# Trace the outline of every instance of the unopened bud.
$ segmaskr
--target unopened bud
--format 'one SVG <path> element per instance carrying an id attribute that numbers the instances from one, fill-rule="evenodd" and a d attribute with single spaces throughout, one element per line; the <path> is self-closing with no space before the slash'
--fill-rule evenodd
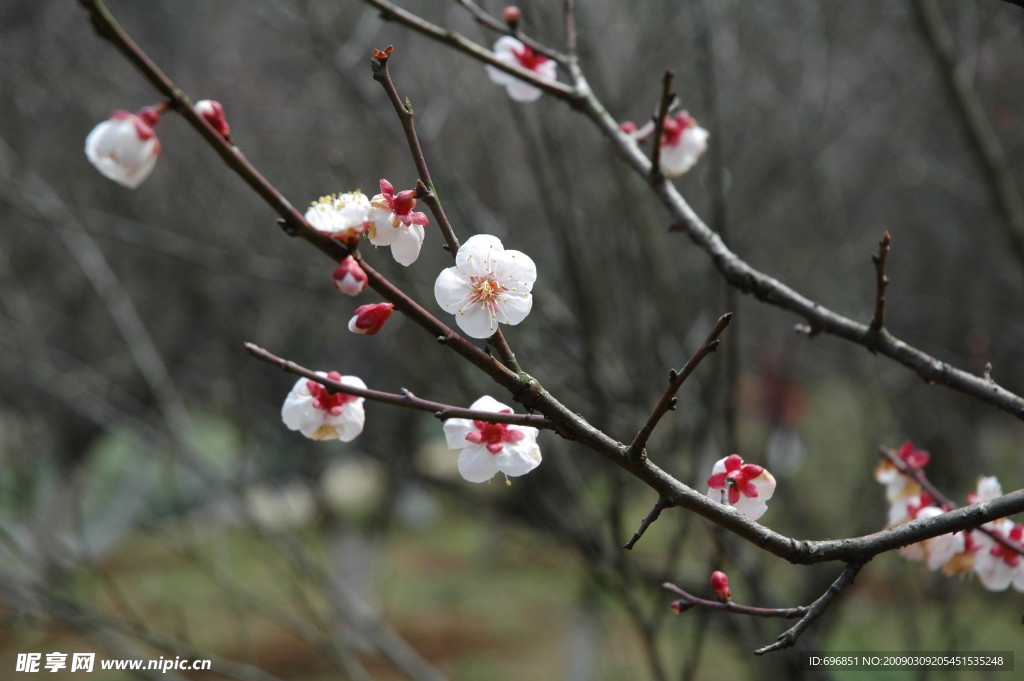
<path id="1" fill-rule="evenodd" d="M 337 289 L 350 296 L 355 296 L 362 292 L 366 287 L 368 282 L 368 278 L 364 270 L 354 258 L 348 256 L 340 262 L 333 272 L 332 277 L 334 285 Z"/>
<path id="2" fill-rule="evenodd" d="M 373 335 L 380 331 L 393 312 L 394 305 L 390 303 L 381 303 L 361 306 L 356 309 L 354 316 L 349 320 L 348 328 L 351 332 L 366 335 Z"/>
<path id="3" fill-rule="evenodd" d="M 195 109 L 220 135 L 226 139 L 230 139 L 230 127 L 226 120 L 224 109 L 222 105 L 218 102 L 213 100 L 201 100 L 195 103 Z"/>
<path id="4" fill-rule="evenodd" d="M 510 5 L 503 10 L 502 17 L 503 21 L 513 30 L 518 26 L 522 16 L 521 10 L 516 6 Z"/>
<path id="5" fill-rule="evenodd" d="M 729 586 L 729 581 L 727 575 L 721 571 L 714 571 L 710 577 L 710 584 L 719 599 L 724 602 L 731 601 L 731 592 Z"/>

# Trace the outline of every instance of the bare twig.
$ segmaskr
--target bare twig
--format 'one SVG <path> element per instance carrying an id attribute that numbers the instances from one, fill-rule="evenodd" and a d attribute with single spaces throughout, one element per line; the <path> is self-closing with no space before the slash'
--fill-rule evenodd
<path id="1" fill-rule="evenodd" d="M 373 78 L 382 85 L 401 123 L 414 162 L 416 166 L 420 181 L 417 185 L 417 197 L 422 199 L 430 209 L 446 242 L 449 251 L 454 258 L 459 249 L 460 244 L 446 215 L 436 191 L 415 127 L 413 107 L 408 99 L 402 100 L 390 75 L 388 65 L 390 49 L 383 58 L 377 57 L 372 59 Z"/>
<path id="2" fill-rule="evenodd" d="M 793 646 L 797 640 L 812 623 L 825 612 L 843 590 L 850 585 L 863 566 L 864 562 L 849 562 L 840 575 L 821 596 L 808 607 L 807 611 L 797 623 L 778 637 L 775 643 L 765 646 L 754 651 L 755 655 L 763 655 L 772 651 L 785 649 Z"/>
<path id="3" fill-rule="evenodd" d="M 879 251 L 871 257 L 875 266 L 876 274 L 876 290 L 874 315 L 869 327 L 871 331 L 878 332 L 883 328 L 885 316 L 886 290 L 889 280 L 885 273 L 886 263 L 891 243 L 891 234 L 886 230 L 879 242 Z"/>
<path id="4" fill-rule="evenodd" d="M 628 550 L 632 550 L 635 545 L 653 523 L 659 518 L 662 511 L 671 505 L 670 501 L 664 497 L 659 497 L 649 513 L 643 519 L 639 527 L 631 538 L 622 548 Z"/>
<path id="5" fill-rule="evenodd" d="M 671 370 L 669 376 L 669 384 L 642 428 L 638 432 L 628 449 L 628 453 L 633 457 L 643 457 L 647 441 L 660 420 L 668 411 L 674 409 L 677 401 L 676 394 L 684 382 L 706 356 L 717 350 L 719 343 L 719 337 L 731 321 L 732 313 L 726 313 L 720 317 L 703 343 L 679 371 Z"/>
<path id="6" fill-rule="evenodd" d="M 671 583 L 662 583 L 663 588 L 682 597 L 678 600 L 673 602 L 670 606 L 675 612 L 682 612 L 691 608 L 696 607 L 764 618 L 773 618 L 794 619 L 806 615 L 811 606 L 801 606 L 790 608 L 768 608 L 738 604 L 730 600 L 725 602 L 708 600 L 694 595 Z"/>
<path id="7" fill-rule="evenodd" d="M 666 69 L 662 77 L 662 90 L 654 125 L 651 160 L 651 182 L 660 182 L 664 179 L 660 168 L 661 146 L 665 122 L 672 104 L 676 97 L 676 93 L 671 90 L 674 73 L 671 69 Z"/>

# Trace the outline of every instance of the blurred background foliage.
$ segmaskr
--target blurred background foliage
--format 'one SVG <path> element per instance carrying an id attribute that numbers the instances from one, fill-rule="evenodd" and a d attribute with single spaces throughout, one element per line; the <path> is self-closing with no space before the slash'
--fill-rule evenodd
<path id="1" fill-rule="evenodd" d="M 330 287 L 330 262 L 277 230 L 273 216 L 180 119 L 168 112 L 157 129 L 164 151 L 152 178 L 132 192 L 98 176 L 81 151 L 86 133 L 114 109 L 136 110 L 158 99 L 130 65 L 93 32 L 76 2 L 9 0 L 0 5 L 0 591 L 0 668 L 10 675 L 17 651 L 96 650 L 109 657 L 215 656 L 214 670 L 240 679 L 543 679 L 742 678 L 796 674 L 795 650 L 754 659 L 748 651 L 775 638 L 783 625 L 694 612 L 672 618 L 662 580 L 704 593 L 711 569 L 727 569 L 738 601 L 767 606 L 807 604 L 838 574 L 837 566 L 790 567 L 682 512 L 667 512 L 631 554 L 620 550 L 655 497 L 581 448 L 542 435 L 545 465 L 512 486 L 473 486 L 459 480 L 438 423 L 427 415 L 369 404 L 365 433 L 352 444 L 310 442 L 283 428 L 278 410 L 292 378 L 249 358 L 241 344 L 250 340 L 309 367 L 359 375 L 371 386 L 465 406 L 494 388 L 412 325 L 396 317 L 377 337 L 352 336 L 344 328 L 356 304 Z M 963 499 L 979 474 L 997 474 L 1008 491 L 1024 480 L 1021 423 L 835 338 L 797 335 L 794 316 L 730 291 L 704 254 L 670 228 L 665 212 L 595 131 L 557 100 L 511 103 L 477 63 L 381 19 L 357 0 L 110 1 L 110 8 L 137 42 L 191 97 L 219 99 L 244 154 L 296 205 L 357 186 L 372 195 L 381 176 L 406 189 L 416 181 L 400 127 L 368 67 L 372 48 L 394 44 L 391 73 L 416 110 L 419 132 L 443 203 L 460 236 L 489 232 L 536 259 L 540 271 L 531 318 L 506 334 L 525 368 L 560 399 L 617 439 L 628 441 L 659 395 L 669 368 L 680 367 L 722 312 L 736 312 L 721 349 L 699 368 L 649 445 L 655 462 L 700 490 L 713 461 L 733 451 L 772 468 L 780 485 L 763 523 L 795 538 L 854 536 L 881 528 L 886 516 L 883 490 L 871 479 L 877 448 L 911 439 L 934 454 L 929 476 L 953 497 Z M 712 151 L 678 184 L 690 202 L 748 262 L 843 315 L 870 320 L 875 286 L 870 258 L 883 231 L 892 232 L 888 326 L 900 338 L 954 365 L 1024 392 L 1024 264 L 1009 247 L 1006 222 L 910 2 L 591 1 L 578 3 L 581 62 L 598 95 L 617 119 L 643 122 L 655 109 L 663 69 L 673 68 L 682 105 L 711 131 Z M 810 650 L 1018 650 L 1023 600 L 934 575 L 894 554 L 873 561 L 837 606 L 799 644 Z M 969 79 L 996 132 L 1018 194 L 1024 177 L 1024 12 L 1004 1 L 940 2 Z M 435 276 L 450 260 L 430 231 L 421 259 L 406 270 L 366 245 L 368 260 L 430 307 Z M 494 40 L 455 2 L 408 0 L 400 4 L 488 46 Z M 561 2 L 521 2 L 529 34 L 561 48 Z"/>

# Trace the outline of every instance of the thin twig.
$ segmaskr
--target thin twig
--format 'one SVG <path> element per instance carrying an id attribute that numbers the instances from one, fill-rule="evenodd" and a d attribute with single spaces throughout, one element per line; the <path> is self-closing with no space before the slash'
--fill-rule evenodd
<path id="1" fill-rule="evenodd" d="M 790 608 L 768 608 L 738 604 L 732 601 L 714 601 L 701 598 L 690 593 L 671 583 L 662 583 L 663 588 L 680 596 L 679 600 L 673 602 L 670 607 L 677 612 L 682 612 L 694 607 L 716 610 L 764 618 L 774 618 L 793 619 L 805 616 L 809 610 L 811 606 L 801 606 Z"/>
<path id="2" fill-rule="evenodd" d="M 621 547 L 626 550 L 632 550 L 635 545 L 646 532 L 649 527 L 657 520 L 664 509 L 668 508 L 672 505 L 670 500 L 665 497 L 661 496 L 654 505 L 651 510 L 643 519 L 639 527 L 628 542 Z"/>
<path id="3" fill-rule="evenodd" d="M 779 636 L 775 643 L 765 646 L 754 651 L 754 655 L 763 655 L 769 652 L 785 649 L 793 646 L 797 640 L 812 623 L 825 612 L 843 590 L 850 585 L 863 566 L 864 562 L 852 562 L 847 564 L 841 574 L 817 600 L 808 607 L 806 614 L 792 627 Z"/>
<path id="4" fill-rule="evenodd" d="M 661 418 L 670 410 L 674 409 L 677 401 L 676 394 L 688 377 L 705 357 L 717 350 L 720 341 L 718 337 L 722 334 L 732 318 L 732 313 L 726 313 L 719 318 L 707 337 L 698 349 L 678 372 L 674 370 L 670 371 L 668 386 L 651 413 L 643 427 L 637 433 L 628 449 L 628 453 L 633 457 L 642 457 L 648 440 Z"/>
<path id="5" fill-rule="evenodd" d="M 408 99 L 403 101 L 390 75 L 388 67 L 389 56 L 377 57 L 372 58 L 373 79 L 382 85 L 401 123 L 420 181 L 417 185 L 417 197 L 422 199 L 430 209 L 446 242 L 449 251 L 453 258 L 461 246 L 445 213 L 432 180 L 426 159 L 416 131 L 413 107 Z M 378 56 L 386 53 L 378 51 Z M 392 53 L 388 49 L 387 56 Z"/>
<path id="6" fill-rule="evenodd" d="M 576 16 L 575 0 L 565 0 L 564 9 L 566 46 L 566 50 L 569 57 L 573 61 L 577 60 L 577 39 Z"/>
<path id="7" fill-rule="evenodd" d="M 440 420 L 460 418 L 478 421 L 535 427 L 539 429 L 554 429 L 552 422 L 543 416 L 532 414 L 511 414 L 465 409 L 446 404 L 423 399 L 404 389 L 399 395 L 366 388 L 361 388 L 336 381 L 292 361 L 281 358 L 251 342 L 247 342 L 243 345 L 250 354 L 287 372 L 313 381 L 322 385 L 332 392 L 352 395 L 374 401 L 417 410 L 431 412 Z"/>
<path id="8" fill-rule="evenodd" d="M 871 257 L 875 266 L 876 274 L 876 290 L 874 315 L 869 327 L 871 331 L 878 332 L 884 327 L 886 299 L 886 289 L 890 281 L 885 272 L 887 258 L 891 243 L 891 234 L 886 230 L 879 242 L 879 251 Z"/>
<path id="9" fill-rule="evenodd" d="M 654 121 L 653 144 L 651 159 L 651 182 L 659 182 L 664 179 L 660 167 L 661 146 L 665 122 L 672 104 L 677 94 L 671 90 L 674 73 L 671 69 L 666 69 L 662 77 L 662 90 L 657 113 Z"/>

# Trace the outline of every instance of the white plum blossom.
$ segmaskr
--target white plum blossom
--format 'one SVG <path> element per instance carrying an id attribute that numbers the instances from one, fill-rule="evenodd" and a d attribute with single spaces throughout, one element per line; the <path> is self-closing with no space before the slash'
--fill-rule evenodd
<path id="1" fill-rule="evenodd" d="M 967 500 L 969 504 L 979 503 L 996 499 L 1002 495 L 1001 485 L 996 476 L 979 476 L 975 491 L 968 494 Z"/>
<path id="2" fill-rule="evenodd" d="M 716 462 L 707 483 L 709 487 L 707 496 L 717 502 L 730 505 L 750 520 L 757 520 L 767 511 L 767 502 L 773 495 L 776 485 L 775 478 L 761 466 L 753 464 L 744 464 L 742 458 L 735 453 Z"/>
<path id="3" fill-rule="evenodd" d="M 499 323 L 515 325 L 521 322 L 532 309 L 532 289 L 537 277 L 536 265 L 530 257 L 519 251 L 505 250 L 500 240 L 492 235 L 476 235 L 467 240 L 457 252 L 456 265 L 441 272 L 435 283 L 434 291 L 437 302 L 446 311 L 455 315 L 458 326 L 470 337 L 481 339 L 490 337 L 497 331 Z"/>
<path id="4" fill-rule="evenodd" d="M 357 189 L 352 192 L 324 196 L 312 203 L 310 208 L 305 212 L 305 219 L 316 229 L 327 234 L 332 238 L 350 244 L 355 243 L 370 224 L 370 211 L 371 207 L 369 199 Z"/>
<path id="5" fill-rule="evenodd" d="M 96 125 L 85 140 L 85 152 L 90 163 L 106 177 L 132 190 L 143 183 L 153 171 L 161 150 L 160 142 L 153 129 L 159 119 L 159 110 L 155 107 L 148 107 L 135 114 L 121 110 L 115 111 L 109 119 Z"/>
<path id="6" fill-rule="evenodd" d="M 430 221 L 425 213 L 412 211 L 417 202 L 415 190 L 405 190 L 396 194 L 393 185 L 384 178 L 380 182 L 381 192 L 370 201 L 371 206 L 368 236 L 371 243 L 377 246 L 390 246 L 394 259 L 403 266 L 409 266 L 417 259 L 425 238 L 424 226 Z"/>
<path id="7" fill-rule="evenodd" d="M 511 36 L 502 36 L 494 45 L 493 50 L 498 60 L 510 66 L 518 66 L 534 73 L 537 77 L 552 81 L 556 80 L 556 63 L 549 58 L 537 53 L 519 40 Z M 529 102 L 539 99 L 543 91 L 515 76 L 488 64 L 486 70 L 491 81 L 505 87 L 510 98 L 516 101 Z"/>
<path id="8" fill-rule="evenodd" d="M 461 450 L 458 461 L 458 469 L 463 478 L 470 482 L 481 483 L 489 480 L 500 472 L 509 477 L 521 476 L 531 471 L 539 465 L 542 457 L 536 439 L 539 431 L 532 427 L 455 418 L 446 420 L 443 428 L 448 447 Z M 471 410 L 510 414 L 514 413 L 512 409 L 489 396 L 482 396 L 471 405 Z"/>
<path id="9" fill-rule="evenodd" d="M 663 122 L 661 139 L 659 147 L 659 169 L 665 175 L 671 177 L 679 176 L 689 171 L 707 148 L 709 135 L 708 131 L 700 126 L 685 110 L 672 116 L 666 116 Z M 621 130 L 634 141 L 638 142 L 648 138 L 655 132 L 655 124 L 653 120 L 638 128 L 634 123 L 627 121 L 620 126 Z"/>
<path id="10" fill-rule="evenodd" d="M 1001 544 L 987 534 L 976 531 L 971 534 L 976 547 L 975 555 L 974 570 L 983 586 L 990 591 L 1004 591 L 1012 584 L 1015 590 L 1024 592 L 1024 558 L 1020 553 Z M 984 525 L 984 529 L 989 530 L 1019 547 L 1024 549 L 1024 526 L 1016 524 L 1007 517 Z"/>
<path id="11" fill-rule="evenodd" d="M 929 569 L 934 571 L 944 567 L 956 556 L 964 552 L 966 548 L 964 532 L 958 532 L 941 535 L 901 548 L 900 553 L 910 560 L 925 560 Z M 925 506 L 918 509 L 914 514 L 913 519 L 929 519 L 937 517 L 945 513 L 941 508 L 934 506 Z"/>
<path id="12" fill-rule="evenodd" d="M 346 442 L 355 439 L 363 430 L 365 415 L 363 404 L 364 398 L 342 393 L 333 393 L 316 381 L 300 378 L 295 384 L 284 402 L 281 413 L 283 421 L 289 429 L 300 431 L 304 436 L 316 440 L 327 440 L 336 439 Z M 360 378 L 353 376 L 343 376 L 337 372 L 327 372 L 317 372 L 317 374 L 352 387 L 365 389 L 366 385 Z"/>

